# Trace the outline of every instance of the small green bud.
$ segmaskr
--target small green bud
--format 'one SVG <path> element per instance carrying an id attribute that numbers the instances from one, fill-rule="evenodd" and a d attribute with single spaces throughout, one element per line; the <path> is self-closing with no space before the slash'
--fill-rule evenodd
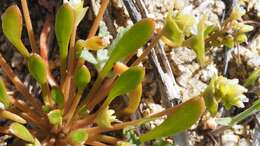
<path id="1" fill-rule="evenodd" d="M 77 88 L 84 89 L 90 81 L 91 80 L 91 76 L 89 71 L 87 67 L 85 65 L 83 66 L 78 70 L 76 72 L 74 78 L 75 83 L 77 87 Z"/>
<path id="2" fill-rule="evenodd" d="M 28 59 L 28 67 L 30 72 L 35 79 L 41 84 L 47 83 L 47 65 L 46 63 L 39 55 L 35 54 L 31 54 Z"/>
<path id="3" fill-rule="evenodd" d="M 53 110 L 48 113 L 48 118 L 51 124 L 56 125 L 61 123 L 62 121 L 62 112 L 58 109 L 54 110 Z"/>
<path id="4" fill-rule="evenodd" d="M 88 134 L 86 130 L 82 129 L 76 129 L 78 130 L 71 131 L 69 135 L 69 138 L 72 143 L 82 145 L 88 138 Z"/>

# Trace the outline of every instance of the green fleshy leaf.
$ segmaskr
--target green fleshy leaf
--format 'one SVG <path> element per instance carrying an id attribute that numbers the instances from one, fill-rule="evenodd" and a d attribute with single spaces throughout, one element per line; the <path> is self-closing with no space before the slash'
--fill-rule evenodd
<path id="1" fill-rule="evenodd" d="M 195 52 L 196 53 L 198 62 L 202 65 L 204 64 L 205 60 L 205 39 L 204 35 L 205 29 L 205 22 L 206 18 L 204 15 L 203 17 L 200 21 L 198 25 L 198 34 L 192 37 L 191 43 L 191 47 Z"/>
<path id="2" fill-rule="evenodd" d="M 260 68 L 258 68 L 252 72 L 249 76 L 244 83 L 244 86 L 247 87 L 254 85 L 258 77 L 260 77 Z"/>
<path id="3" fill-rule="evenodd" d="M 53 87 L 51 91 L 51 95 L 52 99 L 56 102 L 54 103 L 57 103 L 60 108 L 63 108 L 64 104 L 64 95 L 63 94 L 58 87 Z"/>
<path id="4" fill-rule="evenodd" d="M 90 81 L 91 80 L 91 76 L 89 71 L 87 67 L 84 65 L 79 69 L 77 70 L 74 76 L 74 80 L 77 88 L 84 89 Z"/>
<path id="5" fill-rule="evenodd" d="M 5 108 L 7 108 L 11 105 L 9 97 L 7 93 L 7 90 L 3 81 L 1 77 L 0 80 L 0 102 L 4 104 Z"/>
<path id="6" fill-rule="evenodd" d="M 93 64 L 97 64 L 98 63 L 96 58 L 95 58 L 93 54 L 86 49 L 82 49 L 80 52 L 79 58 L 80 56 L 81 59 L 85 59 L 84 60 L 89 62 Z"/>
<path id="7" fill-rule="evenodd" d="M 142 47 L 149 39 L 153 33 L 155 25 L 153 20 L 148 18 L 147 18 L 138 22 L 134 25 L 126 32 L 123 35 L 117 42 L 112 45 L 114 46 L 110 48 L 112 51 L 109 59 L 102 70 L 99 75 L 99 78 L 103 79 L 111 69 L 112 68 L 114 63 L 122 59 L 128 55 L 135 52 L 138 48 Z"/>
<path id="8" fill-rule="evenodd" d="M 47 83 L 47 65 L 45 61 L 37 54 L 31 54 L 28 59 L 28 68 L 32 76 L 41 84 Z"/>
<path id="9" fill-rule="evenodd" d="M 230 36 L 231 37 L 227 36 L 229 37 L 224 38 L 223 42 L 225 46 L 229 48 L 233 48 L 235 44 L 234 39 L 234 38 Z"/>
<path id="10" fill-rule="evenodd" d="M 125 94 L 133 90 L 140 84 L 144 77 L 145 73 L 143 68 L 141 67 L 132 67 L 128 69 L 128 70 L 121 74 L 121 76 L 115 82 L 104 104 L 104 106 L 108 106 L 117 96 Z"/>
<path id="11" fill-rule="evenodd" d="M 138 108 L 139 104 L 141 100 L 142 92 L 142 84 L 139 84 L 134 90 L 130 91 L 129 95 L 128 96 L 128 105 L 123 111 L 124 113 L 129 114 L 133 114 Z"/>
<path id="12" fill-rule="evenodd" d="M 69 138 L 72 142 L 72 143 L 77 144 L 83 144 L 88 138 L 88 132 L 87 134 L 86 130 L 82 129 L 79 129 L 75 130 L 71 132 L 70 131 Z"/>
<path id="13" fill-rule="evenodd" d="M 184 40 L 184 35 L 183 31 L 179 27 L 176 21 L 176 20 L 173 19 L 172 13 L 169 12 L 167 15 L 164 28 L 163 27 L 163 32 L 164 36 L 174 43 L 176 46 L 180 46 Z"/>
<path id="14" fill-rule="evenodd" d="M 7 38 L 18 50 L 26 59 L 29 55 L 29 53 L 23 43 L 21 39 L 22 27 L 22 16 L 20 11 L 17 5 L 12 5 L 6 9 L 1 18 L 2 18 L 2 26 L 3 32 L 4 34 Z"/>
<path id="15" fill-rule="evenodd" d="M 4 110 L 0 110 L 0 118 L 7 119 L 17 122 L 22 124 L 26 124 L 27 123 L 26 120 L 25 120 L 21 117 L 11 112 Z"/>
<path id="16" fill-rule="evenodd" d="M 189 128 L 195 123 L 196 123 L 205 110 L 205 108 L 204 101 L 202 97 L 195 97 L 181 104 L 176 107 L 174 107 L 174 110 L 170 113 L 165 121 L 160 125 L 151 130 L 140 137 L 141 142 L 143 142 L 151 140 L 157 138 L 169 136 L 174 135 L 180 132 L 184 131 Z"/>
<path id="17" fill-rule="evenodd" d="M 48 118 L 50 123 L 54 125 L 60 124 L 62 121 L 62 114 L 61 110 L 57 109 L 55 110 L 53 110 L 48 113 Z"/>
<path id="18" fill-rule="evenodd" d="M 212 33 L 218 29 L 215 25 L 210 25 L 206 27 L 204 33 L 204 37 L 206 38 Z"/>
<path id="19" fill-rule="evenodd" d="M 68 47 L 70 39 L 74 26 L 74 11 L 72 7 L 67 3 L 66 3 L 59 8 L 58 11 L 56 15 L 55 24 L 55 32 L 58 43 L 59 49 L 59 51 L 61 59 L 65 59 L 67 57 L 68 53 Z"/>
<path id="20" fill-rule="evenodd" d="M 167 141 L 162 139 L 157 139 L 159 140 L 155 140 L 152 144 L 152 146 L 174 146 L 168 142 Z"/>
<path id="21" fill-rule="evenodd" d="M 27 128 L 22 125 L 18 123 L 12 123 L 10 126 L 10 132 L 19 138 L 25 141 L 32 143 L 34 143 L 34 139 L 30 132 L 27 130 Z"/>
<path id="22" fill-rule="evenodd" d="M 246 34 L 238 34 L 235 38 L 235 42 L 237 42 L 239 44 L 247 41 L 247 37 Z"/>

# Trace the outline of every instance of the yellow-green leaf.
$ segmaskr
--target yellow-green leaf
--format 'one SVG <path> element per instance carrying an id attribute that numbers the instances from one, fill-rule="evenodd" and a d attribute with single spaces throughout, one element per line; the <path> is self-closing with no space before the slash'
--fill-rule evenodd
<path id="1" fill-rule="evenodd" d="M 54 125 L 61 124 L 62 120 L 62 114 L 61 110 L 57 109 L 55 110 L 53 110 L 48 113 L 48 118 L 50 123 Z"/>
<path id="2" fill-rule="evenodd" d="M 177 24 L 180 29 L 187 34 L 189 34 L 192 26 L 194 24 L 195 20 L 194 16 L 185 14 L 181 14 L 181 13 L 179 14 L 175 17 L 176 21 Z"/>
<path id="3" fill-rule="evenodd" d="M 28 68 L 32 76 L 41 84 L 47 83 L 47 65 L 45 61 L 37 54 L 31 54 L 28 59 Z"/>
<path id="4" fill-rule="evenodd" d="M 3 32 L 4 34 L 7 38 L 18 50 L 26 59 L 29 55 L 29 53 L 25 47 L 21 39 L 22 27 L 22 16 L 20 11 L 17 5 L 12 5 L 6 9 L 1 18 L 2 18 L 2 26 Z"/>
<path id="5" fill-rule="evenodd" d="M 10 102 L 9 96 L 8 96 L 6 88 L 4 83 L 1 77 L 0 79 L 0 102 L 4 104 L 5 108 L 8 108 L 9 107 L 11 103 Z"/>
<path id="6" fill-rule="evenodd" d="M 198 62 L 202 65 L 204 64 L 205 60 L 205 34 L 204 36 L 205 28 L 205 24 L 206 18 L 207 17 L 203 16 L 198 25 L 198 31 L 197 35 L 193 36 L 191 42 L 191 47 L 195 52 L 196 53 Z"/>
<path id="7" fill-rule="evenodd" d="M 58 42 L 59 50 L 61 59 L 65 59 L 67 57 L 68 53 L 68 47 L 70 39 L 74 26 L 74 11 L 72 7 L 67 3 L 66 3 L 59 8 L 58 11 L 56 15 L 55 24 L 55 30 L 56 38 Z"/>
<path id="8" fill-rule="evenodd" d="M 64 104 L 64 95 L 63 94 L 58 87 L 53 87 L 51 91 L 51 95 L 52 99 L 56 102 L 54 103 L 57 103 L 60 108 L 63 108 Z"/>
<path id="9" fill-rule="evenodd" d="M 173 14 L 169 12 L 166 18 L 164 27 L 163 29 L 163 33 L 165 37 L 171 41 L 173 41 L 171 42 L 177 46 L 180 46 L 184 40 L 184 35 L 183 31 L 179 27 L 177 23 L 174 19 L 172 15 Z"/>
<path id="10" fill-rule="evenodd" d="M 0 110 L 0 117 L 6 119 L 12 120 L 19 123 L 26 124 L 26 120 L 25 120 L 21 117 L 11 112 L 4 110 Z"/>
<path id="11" fill-rule="evenodd" d="M 247 87 L 254 85 L 258 77 L 260 77 L 260 68 L 258 68 L 252 72 L 249 76 L 244 83 L 244 86 Z"/>
<path id="12" fill-rule="evenodd" d="M 151 130 L 140 137 L 141 142 L 143 142 L 151 140 L 157 138 L 169 136 L 174 135 L 177 133 L 181 132 L 191 127 L 200 117 L 205 110 L 205 108 L 204 101 L 202 97 L 195 97 L 181 104 L 174 108 L 176 110 L 174 110 L 170 113 L 165 121 L 160 125 Z"/>
<path id="13" fill-rule="evenodd" d="M 69 135 L 69 139 L 70 139 L 72 143 L 81 145 L 82 144 L 88 139 L 88 134 L 86 130 L 82 129 L 76 129 L 78 130 L 71 131 Z"/>
<path id="14" fill-rule="evenodd" d="M 123 111 L 123 113 L 128 114 L 133 114 L 137 109 L 141 100 L 142 92 L 142 84 L 139 84 L 134 90 L 130 91 L 129 95 L 128 96 L 128 105 Z"/>
<path id="15" fill-rule="evenodd" d="M 90 81 L 91 80 L 91 76 L 89 71 L 87 67 L 84 65 L 79 69 L 77 70 L 74 76 L 74 80 L 77 87 L 77 88 L 84 89 Z"/>
<path id="16" fill-rule="evenodd" d="M 153 33 L 154 31 L 155 24 L 153 19 L 147 18 L 138 22 L 131 27 L 128 31 L 124 33 L 122 37 L 118 40 L 116 44 L 114 44 L 112 48 L 110 48 L 112 51 L 109 59 L 100 73 L 100 78 L 102 78 L 103 79 L 111 69 L 112 68 L 114 63 L 122 59 L 128 55 L 135 52 L 138 48 L 142 47 L 149 39 Z"/>
<path id="17" fill-rule="evenodd" d="M 113 101 L 117 96 L 124 94 L 133 90 L 140 84 L 144 77 L 145 73 L 143 68 L 141 67 L 135 66 L 137 67 L 131 67 L 120 76 L 115 82 L 104 104 L 104 106 L 108 106 L 112 100 Z"/>
<path id="18" fill-rule="evenodd" d="M 18 123 L 12 123 L 10 126 L 10 132 L 14 135 L 23 140 L 31 143 L 34 143 L 34 139 L 30 132 L 27 130 L 27 128 L 22 125 Z"/>

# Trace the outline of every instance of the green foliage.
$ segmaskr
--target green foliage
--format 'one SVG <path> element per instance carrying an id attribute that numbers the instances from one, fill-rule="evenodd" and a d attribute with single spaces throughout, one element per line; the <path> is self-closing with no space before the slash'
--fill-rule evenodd
<path id="1" fill-rule="evenodd" d="M 112 48 L 110 48 L 112 51 L 109 59 L 100 73 L 100 75 L 102 78 L 107 75 L 107 74 L 111 69 L 114 63 L 122 59 L 128 55 L 134 52 L 139 48 L 141 47 L 146 43 L 153 33 L 155 25 L 153 20 L 148 18 L 146 19 L 144 19 L 138 22 L 133 26 L 126 32 L 123 35 L 117 42 L 118 43 L 114 44 Z"/>
<path id="2" fill-rule="evenodd" d="M 58 10 L 56 15 L 55 24 L 55 30 L 56 38 L 58 42 L 59 50 L 61 59 L 63 59 L 67 57 L 68 53 L 68 47 L 70 39 L 74 26 L 74 12 L 72 8 L 69 4 L 63 4 Z"/>
<path id="3" fill-rule="evenodd" d="M 2 18 L 2 26 L 3 32 L 4 34 L 7 38 L 18 50 L 26 59 L 29 55 L 29 53 L 25 47 L 21 39 L 22 27 L 22 16 L 20 11 L 17 5 L 12 5 L 6 9 L 1 18 Z"/>
<path id="4" fill-rule="evenodd" d="M 88 132 L 87 134 L 86 130 L 82 129 L 77 129 L 79 130 L 75 130 L 71 132 L 70 131 L 69 138 L 72 142 L 72 143 L 76 144 L 80 144 L 80 145 L 84 143 L 88 138 Z"/>
<path id="5" fill-rule="evenodd" d="M 8 108 L 10 105 L 11 104 L 10 101 L 9 97 L 7 93 L 7 90 L 3 81 L 1 77 L 0 80 L 0 102 L 4 104 L 5 108 Z"/>
<path id="6" fill-rule="evenodd" d="M 174 135 L 175 134 L 183 131 L 191 127 L 200 117 L 204 111 L 205 109 L 204 101 L 202 97 L 195 97 L 177 106 L 171 114 L 170 112 L 166 120 L 161 124 L 150 131 L 146 133 L 140 137 L 141 142 L 149 141 L 150 140 L 157 138 Z"/>
<path id="7" fill-rule="evenodd" d="M 58 104 L 59 108 L 63 108 L 64 104 L 64 98 L 63 94 L 58 87 L 53 87 L 51 91 L 51 96 L 54 102 Z"/>
<path id="8" fill-rule="evenodd" d="M 254 70 L 249 76 L 244 83 L 244 86 L 247 87 L 254 85 L 258 77 L 260 77 L 260 68 L 258 68 Z"/>
<path id="9" fill-rule="evenodd" d="M 173 146 L 173 145 L 166 141 L 162 139 L 159 139 L 155 140 L 152 144 L 152 146 Z"/>
<path id="10" fill-rule="evenodd" d="M 35 54 L 31 54 L 28 59 L 28 68 L 31 74 L 40 84 L 44 84 L 47 83 L 47 65 L 46 63 L 39 55 Z"/>
<path id="11" fill-rule="evenodd" d="M 54 125 L 56 125 L 61 124 L 62 120 L 62 114 L 61 110 L 57 109 L 55 110 L 53 110 L 48 113 L 48 118 L 50 123 Z"/>
<path id="12" fill-rule="evenodd" d="M 12 123 L 10 126 L 10 132 L 14 135 L 25 141 L 32 143 L 34 143 L 34 139 L 30 132 L 27 130 L 27 128 L 22 125 L 18 123 Z"/>
<path id="13" fill-rule="evenodd" d="M 177 23 L 174 19 L 172 15 L 172 13 L 168 13 L 168 14 L 165 21 L 165 25 L 163 29 L 163 32 L 164 36 L 165 36 L 177 46 L 179 46 L 183 43 L 184 39 L 184 34 L 183 32 L 179 27 Z M 179 24 L 184 23 L 184 21 L 182 20 L 180 21 L 179 19 Z M 188 24 L 191 22 L 187 22 Z M 185 27 L 184 25 L 183 27 Z"/>
<path id="14" fill-rule="evenodd" d="M 83 65 L 79 70 L 77 70 L 74 76 L 74 80 L 77 87 L 77 88 L 84 89 L 90 81 L 91 80 L 91 76 L 89 71 L 87 67 Z"/>
<path id="15" fill-rule="evenodd" d="M 141 146 L 141 142 L 140 142 L 139 138 L 135 132 L 135 131 L 134 127 L 128 127 L 127 129 L 126 127 L 123 131 L 123 134 L 125 138 L 126 138 L 128 142 L 136 145 L 137 146 Z"/>
<path id="16" fill-rule="evenodd" d="M 135 89 L 129 92 L 128 97 L 128 106 L 122 111 L 126 114 L 133 114 L 138 108 L 139 104 L 141 100 L 142 92 L 142 84 L 139 84 Z"/>

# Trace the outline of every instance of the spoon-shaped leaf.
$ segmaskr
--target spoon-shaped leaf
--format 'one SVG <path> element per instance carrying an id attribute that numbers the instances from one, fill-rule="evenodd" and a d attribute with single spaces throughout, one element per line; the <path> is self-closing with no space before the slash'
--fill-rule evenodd
<path id="1" fill-rule="evenodd" d="M 252 72 L 246 80 L 244 84 L 245 87 L 248 87 L 254 85 L 258 77 L 260 77 L 260 68 L 258 68 Z"/>
<path id="2" fill-rule="evenodd" d="M 22 16 L 20 11 L 17 5 L 12 5 L 6 9 L 1 18 L 2 18 L 2 26 L 3 32 L 4 34 L 7 38 L 18 50 L 26 59 L 29 55 L 29 53 L 22 42 L 21 38 L 22 28 Z"/>
<path id="3" fill-rule="evenodd" d="M 61 123 L 62 121 L 62 112 L 58 109 L 54 110 L 53 110 L 48 113 L 48 118 L 51 124 L 56 125 Z"/>
<path id="4" fill-rule="evenodd" d="M 64 104 L 64 98 L 63 94 L 60 90 L 59 88 L 55 87 L 53 87 L 51 91 L 51 96 L 54 101 L 56 102 L 54 103 L 57 103 L 60 108 L 63 108 Z"/>
<path id="5" fill-rule="evenodd" d="M 87 67 L 84 65 L 78 70 L 77 70 L 74 76 L 74 80 L 77 87 L 77 88 L 84 89 L 90 81 L 91 80 L 91 76 L 89 71 Z"/>
<path id="6" fill-rule="evenodd" d="M 10 105 L 10 100 L 8 95 L 7 92 L 5 85 L 1 77 L 0 79 L 0 102 L 4 104 L 5 108 L 9 107 Z"/>
<path id="7" fill-rule="evenodd" d="M 176 134 L 176 133 L 181 132 L 191 127 L 200 117 L 205 110 L 205 106 L 204 101 L 202 97 L 195 97 L 177 106 L 174 111 L 171 111 L 168 116 L 166 120 L 160 125 L 151 130 L 140 137 L 141 142 L 143 142 L 151 140 L 157 138 L 164 137 Z"/>
<path id="8" fill-rule="evenodd" d="M 0 117 L 6 119 L 12 120 L 19 123 L 26 124 L 26 120 L 25 120 L 21 117 L 11 112 L 4 110 L 0 110 Z"/>
<path id="9" fill-rule="evenodd" d="M 126 114 L 133 114 L 137 109 L 141 100 L 142 92 L 142 84 L 139 84 L 134 90 L 129 93 L 128 98 L 128 106 L 122 111 Z"/>
<path id="10" fill-rule="evenodd" d="M 81 145 L 82 144 L 88 139 L 88 132 L 87 134 L 86 130 L 82 129 L 78 129 L 73 131 L 69 134 L 69 138 L 72 143 Z"/>
<path id="11" fill-rule="evenodd" d="M 22 125 L 18 123 L 12 123 L 10 126 L 10 132 L 19 138 L 25 141 L 32 143 L 34 143 L 34 139 L 30 132 L 27 130 L 27 128 Z"/>
<path id="12" fill-rule="evenodd" d="M 28 61 L 28 67 L 30 72 L 35 79 L 41 84 L 47 83 L 47 67 L 46 63 L 40 56 L 36 54 L 33 54 L 29 56 Z"/>
<path id="13" fill-rule="evenodd" d="M 58 10 L 55 21 L 55 32 L 58 43 L 59 48 L 60 58 L 63 60 L 65 60 L 68 54 L 68 47 L 71 35 L 73 30 L 74 24 L 74 11 L 72 7 L 67 3 L 63 5 L 58 9 Z"/>
<path id="14" fill-rule="evenodd" d="M 105 102 L 104 101 L 104 106 L 108 106 L 115 98 L 116 97 L 120 95 L 125 94 L 133 90 L 140 84 L 144 77 L 145 73 L 143 68 L 141 67 L 135 66 L 137 67 L 132 67 L 130 68 L 122 74 L 114 84 Z"/>
<path id="15" fill-rule="evenodd" d="M 121 59 L 122 59 L 128 55 L 135 52 L 138 48 L 142 47 L 149 39 L 153 33 L 155 25 L 153 20 L 148 18 L 146 19 L 144 19 L 138 22 L 133 26 L 126 32 L 123 35 L 117 42 L 116 44 L 113 44 L 113 46 L 111 49 L 112 51 L 109 59 L 100 73 L 100 78 L 103 79 L 111 69 L 113 66 L 113 64 Z"/>
<path id="16" fill-rule="evenodd" d="M 184 40 L 184 34 L 182 30 L 181 30 L 176 22 L 173 18 L 172 13 L 168 13 L 167 17 L 166 18 L 165 25 L 163 29 L 163 35 L 168 39 L 174 44 L 176 45 L 174 46 L 180 46 Z"/>

